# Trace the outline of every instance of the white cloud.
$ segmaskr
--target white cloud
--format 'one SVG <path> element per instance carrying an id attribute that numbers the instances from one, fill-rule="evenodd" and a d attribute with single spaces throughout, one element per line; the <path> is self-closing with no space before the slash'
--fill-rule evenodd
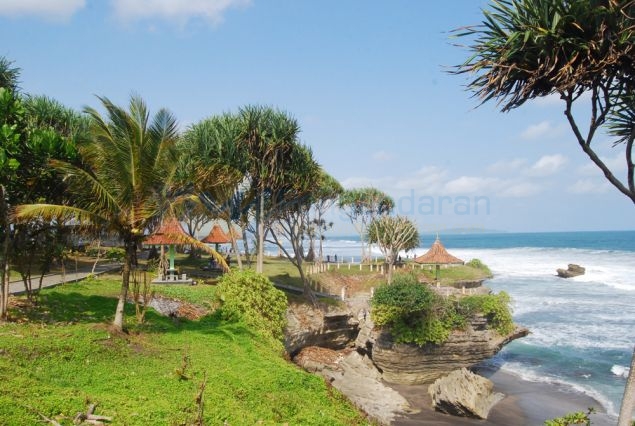
<path id="1" fill-rule="evenodd" d="M 580 179 L 573 184 L 567 188 L 569 192 L 577 194 L 598 194 L 607 192 L 610 188 L 610 185 L 606 181 L 593 179 Z"/>
<path id="2" fill-rule="evenodd" d="M 560 154 L 553 155 L 546 155 L 542 157 L 527 170 L 527 174 L 531 176 L 540 177 L 552 175 L 558 172 L 568 161 L 566 157 Z"/>
<path id="3" fill-rule="evenodd" d="M 502 160 L 492 164 L 487 167 L 486 171 L 491 174 L 505 174 L 517 172 L 524 167 L 528 160 L 521 158 L 517 158 L 510 160 Z"/>
<path id="4" fill-rule="evenodd" d="M 520 135 L 522 139 L 529 140 L 534 140 L 547 137 L 551 137 L 558 134 L 562 133 L 562 126 L 555 126 L 549 121 L 542 121 L 542 122 L 528 126 Z"/>
<path id="5" fill-rule="evenodd" d="M 528 197 L 538 194 L 543 189 L 535 183 L 527 182 L 515 182 L 513 183 L 509 183 L 506 187 L 499 191 L 497 195 L 501 197 L 517 198 L 521 198 Z"/>
<path id="6" fill-rule="evenodd" d="M 79 10 L 85 7 L 85 0 L 0 0 L 0 15 L 11 16 L 24 16 L 28 15 L 37 16 L 48 20 L 61 21 L 67 20 Z"/>
<path id="7" fill-rule="evenodd" d="M 251 5 L 251 0 L 111 0 L 116 14 L 121 20 L 130 21 L 152 18 L 164 19 L 170 21 L 175 21 L 184 26 L 191 18 L 200 18 L 214 25 L 220 24 L 223 20 L 225 12 L 230 8 L 245 7 Z"/>
<path id="8" fill-rule="evenodd" d="M 375 152 L 372 156 L 372 158 L 377 161 L 384 162 L 389 161 L 394 159 L 394 155 L 388 152 L 382 150 Z"/>
<path id="9" fill-rule="evenodd" d="M 490 192 L 491 190 L 495 190 L 500 187 L 501 181 L 495 178 L 487 178 L 471 176 L 462 176 L 447 182 L 444 186 L 444 192 L 451 194 L 470 194 Z"/>
<path id="10" fill-rule="evenodd" d="M 440 193 L 446 180 L 448 172 L 443 168 L 435 166 L 425 166 L 411 174 L 399 179 L 394 182 L 394 187 L 399 190 L 411 190 L 420 191 L 428 195 L 431 195 Z"/>

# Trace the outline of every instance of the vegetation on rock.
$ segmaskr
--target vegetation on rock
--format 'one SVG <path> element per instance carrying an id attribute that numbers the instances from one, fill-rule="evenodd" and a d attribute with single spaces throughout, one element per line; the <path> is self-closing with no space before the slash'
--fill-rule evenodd
<path id="1" fill-rule="evenodd" d="M 380 286 L 376 291 L 371 301 L 372 307 L 371 315 L 376 325 L 382 327 L 389 327 L 395 341 L 399 343 L 414 343 L 422 346 L 427 343 L 440 344 L 446 341 L 453 330 L 464 329 L 472 317 L 479 314 L 486 316 L 490 327 L 502 335 L 510 333 L 515 328 L 509 307 L 510 297 L 505 293 L 444 298 L 427 285 L 419 283 L 415 274 L 403 274 L 397 276 L 392 284 Z"/>

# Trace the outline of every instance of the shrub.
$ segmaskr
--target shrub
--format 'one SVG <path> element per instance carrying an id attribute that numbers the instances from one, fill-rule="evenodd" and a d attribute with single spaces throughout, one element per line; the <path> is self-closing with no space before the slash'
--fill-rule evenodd
<path id="1" fill-rule="evenodd" d="M 426 285 L 418 283 L 415 277 L 404 275 L 398 277 L 392 285 L 381 286 L 377 289 L 371 302 L 372 306 L 371 315 L 376 325 L 382 327 L 389 327 L 396 343 L 414 343 L 422 346 L 427 343 L 441 344 L 447 340 L 453 330 L 465 328 L 472 317 L 479 313 L 487 316 L 490 326 L 500 334 L 507 334 L 514 330 L 514 323 L 508 306 L 510 301 L 509 296 L 503 292 L 497 295 L 484 295 L 445 299 L 436 293 Z"/>
<path id="2" fill-rule="evenodd" d="M 511 299 L 507 292 L 502 291 L 497 294 L 480 295 L 468 296 L 460 299 L 459 303 L 461 307 L 466 308 L 468 315 L 480 313 L 488 317 L 489 323 L 494 330 L 503 335 L 511 333 L 514 329 L 514 325 L 512 315 L 509 306 Z"/>
<path id="3" fill-rule="evenodd" d="M 107 250 L 106 253 L 105 257 L 110 260 L 112 261 L 121 262 L 125 257 L 125 250 L 121 248 L 117 247 L 112 247 Z"/>
<path id="4" fill-rule="evenodd" d="M 221 305 L 220 312 L 221 318 L 230 321 L 242 321 L 260 334 L 282 340 L 284 327 L 286 326 L 286 316 L 287 302 L 286 295 L 281 291 L 275 288 L 270 280 L 263 275 L 249 270 L 243 271 L 234 271 L 223 276 L 219 281 L 216 293 Z"/>
<path id="5" fill-rule="evenodd" d="M 483 263 L 480 259 L 475 258 L 466 263 L 466 265 L 471 267 L 477 269 L 481 270 L 485 272 L 489 275 L 491 276 L 492 275 L 491 271 L 487 265 Z"/>

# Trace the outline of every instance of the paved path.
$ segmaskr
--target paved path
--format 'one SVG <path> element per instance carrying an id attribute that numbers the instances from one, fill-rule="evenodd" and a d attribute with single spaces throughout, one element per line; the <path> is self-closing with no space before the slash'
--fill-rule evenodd
<path id="1" fill-rule="evenodd" d="M 43 277 L 42 288 L 53 287 L 65 283 L 78 281 L 85 278 L 91 274 L 92 266 L 90 267 L 79 268 L 77 274 L 73 268 L 68 270 L 64 277 L 60 274 L 50 274 Z M 121 268 L 121 264 L 117 263 L 106 263 L 102 264 L 98 264 L 95 269 L 94 276 L 108 272 L 115 271 Z M 10 282 L 9 290 L 10 294 L 17 295 L 25 293 L 26 291 L 23 281 L 21 280 L 15 280 Z M 32 284 L 34 288 L 37 288 L 39 281 L 39 275 L 34 275 L 32 278 Z"/>

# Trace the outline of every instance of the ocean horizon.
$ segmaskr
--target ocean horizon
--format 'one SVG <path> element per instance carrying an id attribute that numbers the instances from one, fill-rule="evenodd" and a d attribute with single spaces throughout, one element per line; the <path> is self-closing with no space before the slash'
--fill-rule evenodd
<path id="1" fill-rule="evenodd" d="M 492 367 L 511 373 L 525 380 L 554 384 L 566 391 L 579 391 L 594 397 L 610 415 L 617 415 L 621 401 L 635 341 L 635 231 L 621 231 L 543 232 L 531 233 L 439 233 L 439 238 L 450 253 L 466 261 L 476 257 L 489 266 L 495 276 L 484 284 L 495 292 L 504 291 L 510 294 L 515 322 L 530 329 L 531 334 L 508 345 L 487 363 Z M 359 261 L 360 245 L 358 236 L 327 237 L 324 246 L 324 255 L 334 259 L 337 254 L 339 261 Z M 556 268 L 566 268 L 571 262 L 587 268 L 585 275 L 568 279 L 556 277 Z M 437 237 L 435 232 L 421 235 L 421 247 L 401 255 L 408 258 L 425 253 Z M 372 249 L 373 256 L 381 257 L 380 251 L 376 247 Z"/>

